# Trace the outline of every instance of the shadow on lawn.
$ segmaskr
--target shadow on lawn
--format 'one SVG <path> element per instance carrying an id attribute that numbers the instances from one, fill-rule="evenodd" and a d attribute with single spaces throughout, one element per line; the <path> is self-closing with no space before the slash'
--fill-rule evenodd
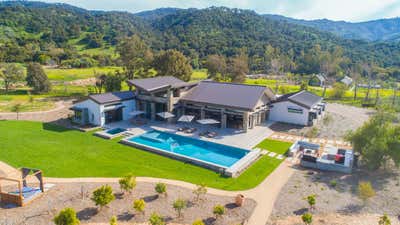
<path id="1" fill-rule="evenodd" d="M 58 125 L 51 123 L 43 123 L 42 126 L 44 130 L 46 130 L 56 132 L 62 132 L 71 131 L 71 129 L 69 128 L 67 128 L 63 126 Z"/>

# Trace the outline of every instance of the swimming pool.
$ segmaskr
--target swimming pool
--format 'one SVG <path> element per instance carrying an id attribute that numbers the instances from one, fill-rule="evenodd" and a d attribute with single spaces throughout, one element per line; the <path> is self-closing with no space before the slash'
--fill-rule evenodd
<path id="1" fill-rule="evenodd" d="M 122 132 L 125 132 L 126 130 L 127 129 L 119 128 L 115 128 L 107 130 L 105 132 L 112 135 L 118 134 Z"/>
<path id="2" fill-rule="evenodd" d="M 170 133 L 156 130 L 153 130 L 141 135 L 127 138 L 121 142 L 127 144 L 143 149 L 152 151 L 183 160 L 188 161 L 219 171 L 222 169 L 226 170 L 234 166 L 247 157 L 245 156 L 251 156 L 253 151 L 226 145 L 211 142 L 192 138 Z"/>

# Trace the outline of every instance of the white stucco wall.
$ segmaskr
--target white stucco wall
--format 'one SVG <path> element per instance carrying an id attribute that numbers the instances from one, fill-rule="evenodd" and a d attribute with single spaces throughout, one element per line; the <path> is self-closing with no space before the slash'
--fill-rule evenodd
<path id="1" fill-rule="evenodd" d="M 135 100 L 127 100 L 129 101 L 125 101 L 121 103 L 125 106 L 123 109 L 123 120 L 127 120 L 131 118 L 132 116 L 128 115 L 131 114 L 129 113 L 136 110 L 136 104 Z"/>
<path id="2" fill-rule="evenodd" d="M 288 101 L 283 101 L 285 102 L 279 102 L 271 104 L 274 106 L 270 109 L 269 118 L 269 120 L 273 121 L 282 122 L 300 125 L 305 125 L 305 127 L 308 123 L 308 117 L 309 111 L 308 109 L 301 106 Z M 288 112 L 288 111 L 289 106 L 290 107 L 303 110 L 302 114 Z"/>
<path id="3" fill-rule="evenodd" d="M 88 108 L 88 115 L 89 123 L 94 124 L 92 125 L 102 126 L 101 119 L 101 111 L 102 113 L 101 107 L 100 105 L 90 99 L 87 99 L 87 100 L 75 104 L 75 106 L 82 108 Z"/>

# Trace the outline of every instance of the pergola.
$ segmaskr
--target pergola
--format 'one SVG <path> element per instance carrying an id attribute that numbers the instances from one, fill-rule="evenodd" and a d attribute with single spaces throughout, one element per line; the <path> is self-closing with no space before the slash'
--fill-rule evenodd
<path id="1" fill-rule="evenodd" d="M 0 199 L 1 203 L 10 204 L 14 204 L 18 206 L 23 206 L 27 204 L 41 195 L 44 191 L 44 187 L 42 171 L 38 169 L 26 168 L 19 168 L 20 174 L 11 174 L 11 177 L 0 177 Z M 1 185 L 3 183 L 12 183 L 16 184 L 18 188 L 17 191 L 7 192 L 3 191 Z M 27 179 L 30 177 L 36 177 L 39 182 L 39 187 L 37 188 L 32 187 L 28 186 Z"/>

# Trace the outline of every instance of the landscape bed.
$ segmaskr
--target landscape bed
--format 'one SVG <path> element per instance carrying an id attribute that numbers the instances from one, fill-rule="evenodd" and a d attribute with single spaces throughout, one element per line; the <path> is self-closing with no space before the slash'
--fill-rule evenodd
<path id="1" fill-rule="evenodd" d="M 224 174 L 228 176 L 236 176 L 259 157 L 260 153 L 256 150 L 252 151 L 231 146 L 224 145 L 174 134 L 155 130 L 153 130 L 141 135 L 126 138 L 121 141 L 121 143 L 126 144 L 173 158 L 205 167 Z"/>

